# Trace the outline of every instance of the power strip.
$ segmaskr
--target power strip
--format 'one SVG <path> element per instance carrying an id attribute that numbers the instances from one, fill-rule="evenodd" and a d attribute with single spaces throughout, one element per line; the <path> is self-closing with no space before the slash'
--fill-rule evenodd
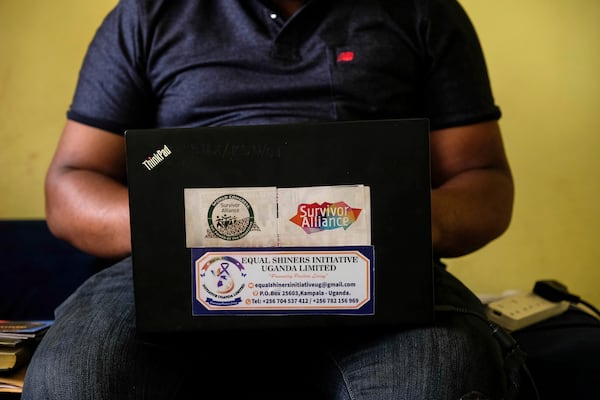
<path id="1" fill-rule="evenodd" d="M 492 321 L 509 331 L 515 331 L 560 314 L 566 311 L 569 307 L 570 303 L 566 301 L 554 302 L 545 299 L 534 293 L 528 293 L 511 296 L 491 302 L 487 304 L 487 316 Z"/>

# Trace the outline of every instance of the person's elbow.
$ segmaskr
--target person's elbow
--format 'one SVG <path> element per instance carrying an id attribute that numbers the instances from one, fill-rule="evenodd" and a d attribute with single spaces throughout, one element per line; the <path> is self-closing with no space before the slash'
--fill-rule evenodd
<path id="1" fill-rule="evenodd" d="M 45 217 L 48 228 L 53 235 L 59 239 L 69 241 L 69 234 L 68 232 L 69 220 L 65 212 L 65 199 L 63 195 L 61 195 L 61 180 L 62 174 L 58 168 L 51 166 L 46 175 L 44 185 L 44 195 Z"/>
<path id="2" fill-rule="evenodd" d="M 512 176 L 509 170 L 507 169 L 499 172 L 498 185 L 497 190 L 495 194 L 496 198 L 492 203 L 494 208 L 490 214 L 492 217 L 492 223 L 490 223 L 490 237 L 489 241 L 493 240 L 503 235 L 508 229 L 512 221 L 514 205 L 514 184 Z"/>

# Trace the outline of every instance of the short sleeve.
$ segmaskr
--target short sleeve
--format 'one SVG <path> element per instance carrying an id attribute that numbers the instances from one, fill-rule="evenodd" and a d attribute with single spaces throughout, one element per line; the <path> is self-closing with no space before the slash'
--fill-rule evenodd
<path id="1" fill-rule="evenodd" d="M 433 129 L 437 129 L 498 119 L 502 116 L 500 109 L 494 102 L 486 64 L 480 42 L 472 23 L 464 10 L 456 0 L 429 0 L 429 6 L 425 10 L 423 28 L 427 63 L 428 67 L 424 97 L 425 105 Z"/>
<path id="2" fill-rule="evenodd" d="M 78 81 L 72 103 L 67 113 L 67 118 L 95 127 L 119 134 L 130 128 L 142 128 L 152 126 L 154 118 L 154 101 L 144 74 L 144 37 L 138 5 L 134 0 L 121 0 L 102 22 L 88 48 L 78 77 Z"/>

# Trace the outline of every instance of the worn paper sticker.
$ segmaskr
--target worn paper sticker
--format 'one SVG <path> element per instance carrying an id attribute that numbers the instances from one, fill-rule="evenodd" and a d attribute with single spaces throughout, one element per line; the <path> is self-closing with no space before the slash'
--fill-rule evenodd
<path id="1" fill-rule="evenodd" d="M 370 192 L 368 185 L 340 185 L 290 188 L 262 187 L 227 188 L 188 188 L 184 189 L 186 242 L 187 247 L 253 247 L 371 245 L 371 225 Z"/>
<path id="2" fill-rule="evenodd" d="M 302 246 L 367 245 L 371 244 L 370 209 L 370 195 L 368 186 L 358 185 L 349 185 L 345 186 L 328 186 L 293 188 L 278 188 L 278 201 L 279 215 L 278 222 L 279 246 Z"/>
<path id="3" fill-rule="evenodd" d="M 254 187 L 250 188 L 184 188 L 186 247 L 264 247 L 277 246 L 277 204 L 275 187 Z"/>

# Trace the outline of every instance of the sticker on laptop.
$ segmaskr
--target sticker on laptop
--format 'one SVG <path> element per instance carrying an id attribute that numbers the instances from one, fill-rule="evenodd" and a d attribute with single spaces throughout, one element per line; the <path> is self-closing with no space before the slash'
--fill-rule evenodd
<path id="1" fill-rule="evenodd" d="M 272 247 L 295 246 L 358 246 L 371 244 L 370 191 L 369 186 L 359 185 L 342 185 L 290 188 L 262 187 L 224 188 L 184 188 L 186 243 L 187 248 L 210 247 Z"/>
<path id="2" fill-rule="evenodd" d="M 238 248 L 229 249 L 217 248 L 192 248 L 192 315 L 275 315 L 310 314 L 374 315 L 374 251 L 372 246 L 350 246 L 352 247 L 284 248 L 258 249 Z"/>

